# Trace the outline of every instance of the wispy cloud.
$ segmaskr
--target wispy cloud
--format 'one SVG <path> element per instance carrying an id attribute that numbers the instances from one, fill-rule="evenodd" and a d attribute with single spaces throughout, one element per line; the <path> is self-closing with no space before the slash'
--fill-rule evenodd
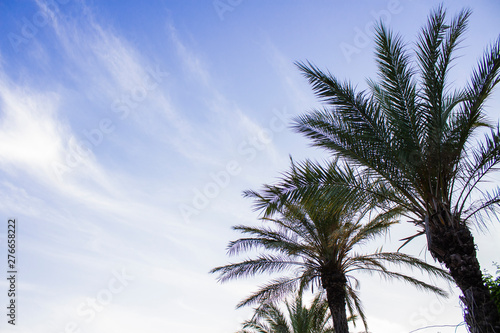
<path id="1" fill-rule="evenodd" d="M 204 113 L 208 123 L 204 123 L 202 130 L 211 129 L 210 136 L 210 143 L 218 145 L 207 150 L 212 154 L 215 153 L 235 151 L 239 145 L 249 138 L 261 135 L 268 130 L 268 123 L 259 123 L 256 119 L 252 119 L 249 115 L 254 110 L 246 110 L 245 105 L 240 105 L 230 97 L 225 95 L 218 87 L 217 83 L 210 71 L 209 66 L 200 53 L 196 51 L 194 47 L 190 47 L 182 38 L 171 20 L 167 23 L 167 31 L 178 55 L 178 59 L 190 79 L 195 81 L 199 86 L 204 95 L 203 99 L 205 108 Z M 262 150 L 267 157 L 276 162 L 277 150 L 273 142 L 267 142 Z M 271 116 L 267 121 L 271 121 L 273 114 L 269 112 Z M 203 147 L 206 153 L 207 147 Z"/>
<path id="2" fill-rule="evenodd" d="M 168 92 L 161 87 L 161 80 L 166 80 L 166 70 L 142 57 L 125 39 L 98 24 L 91 10 L 82 3 L 84 15 L 75 21 L 64 20 L 58 11 L 47 7 L 45 2 L 39 1 L 39 7 L 49 13 L 56 43 L 51 47 L 62 51 L 58 70 L 69 75 L 72 85 L 66 86 L 59 82 L 48 82 L 46 88 L 14 81 L 0 66 L 0 166 L 18 183 L 2 182 L 5 199 L 0 206 L 2 211 L 36 218 L 44 223 L 44 232 L 57 244 L 64 246 L 68 251 L 57 254 L 55 248 L 45 246 L 39 249 L 50 257 L 60 256 L 62 260 L 75 261 L 84 266 L 97 266 L 104 261 L 95 260 L 96 253 L 113 253 L 124 261 L 129 253 L 115 253 L 117 248 L 123 248 L 121 236 L 112 229 L 118 227 L 143 233 L 162 232 L 166 243 L 172 248 L 184 246 L 168 227 L 181 226 L 178 232 L 183 233 L 181 222 L 177 221 L 177 215 L 168 211 L 169 197 L 160 200 L 152 193 L 133 187 L 137 182 L 134 174 L 110 168 L 99 153 L 101 144 L 112 143 L 127 151 L 130 136 L 125 134 L 101 133 L 91 139 L 84 134 L 98 128 L 104 119 L 108 122 L 105 127 L 118 131 L 120 126 L 139 136 L 147 135 L 152 123 L 162 123 L 171 129 L 160 144 L 171 143 L 168 139 L 179 135 L 181 141 L 191 126 L 175 110 L 169 100 Z M 76 120 L 84 113 L 89 115 L 90 123 L 95 120 L 95 127 L 84 127 Z M 127 97 L 133 97 L 126 109 L 112 110 L 114 104 Z M 152 112 L 137 117 L 133 112 L 151 106 Z M 76 238 L 67 237 L 70 230 L 84 236 Z M 71 90 L 87 98 L 74 100 Z M 153 84 L 155 89 L 146 90 Z M 63 231 L 50 233 L 59 228 Z M 180 140 L 177 148 L 181 151 Z M 146 91 L 147 96 L 140 95 Z"/>
<path id="3" fill-rule="evenodd" d="M 53 180 L 50 170 L 52 161 L 61 160 L 64 148 L 64 138 L 68 136 L 68 131 L 60 120 L 57 112 L 59 97 L 55 92 L 44 93 L 34 90 L 29 87 L 14 84 L 7 76 L 0 66 L 0 97 L 2 116 L 0 123 L 0 154 L 2 167 L 14 173 L 14 168 L 22 170 L 38 178 L 42 178 L 48 175 Z"/>
<path id="4" fill-rule="evenodd" d="M 311 91 L 305 80 L 301 76 L 294 62 L 304 60 L 302 59 L 292 59 L 279 49 L 278 45 L 272 41 L 271 37 L 266 37 L 261 47 L 263 51 L 267 56 L 269 62 L 274 69 L 278 77 L 281 81 L 288 99 L 294 108 L 293 113 L 302 113 L 317 103 L 317 101 Z"/>

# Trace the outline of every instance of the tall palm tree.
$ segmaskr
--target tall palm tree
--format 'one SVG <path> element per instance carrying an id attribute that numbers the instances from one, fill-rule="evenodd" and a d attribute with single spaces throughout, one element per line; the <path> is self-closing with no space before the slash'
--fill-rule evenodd
<path id="1" fill-rule="evenodd" d="M 367 328 L 366 318 L 356 288 L 358 281 L 354 275 L 359 271 L 379 274 L 385 277 L 403 280 L 420 288 L 445 295 L 439 288 L 404 274 L 389 269 L 384 265 L 393 264 L 419 269 L 435 276 L 446 277 L 445 272 L 418 259 L 404 254 L 378 251 L 374 253 L 362 254 L 357 252 L 359 246 L 384 233 L 394 222 L 391 218 L 399 212 L 397 208 L 377 216 L 365 224 L 361 220 L 368 218 L 374 203 L 368 195 L 354 196 L 344 192 L 337 194 L 338 200 L 329 200 L 331 193 L 325 196 L 316 196 L 310 200 L 301 200 L 282 205 L 272 212 L 264 215 L 261 226 L 237 226 L 233 228 L 249 236 L 230 242 L 228 246 L 228 254 L 234 255 L 244 252 L 251 252 L 256 257 L 216 268 L 210 272 L 219 274 L 219 282 L 265 273 L 277 273 L 289 271 L 290 275 L 280 277 L 261 287 L 258 291 L 239 303 L 238 307 L 258 302 L 263 303 L 275 301 L 295 290 L 318 286 L 325 290 L 336 333 L 348 333 L 347 310 L 352 314 L 357 313 Z M 322 172 L 328 177 L 348 183 L 354 182 L 357 174 L 347 166 L 341 168 L 334 162 L 329 164 L 327 169 L 309 162 L 298 164 L 292 163 L 290 174 L 294 176 L 304 175 L 302 181 L 307 181 L 307 174 L 313 171 Z M 249 191 L 245 194 L 254 199 L 257 208 L 265 208 L 270 204 L 259 192 Z M 274 190 L 274 186 L 266 186 L 266 190 Z M 254 250 L 263 250 L 258 255 Z"/>
<path id="2" fill-rule="evenodd" d="M 486 217 L 491 213 L 495 215 L 500 203 L 500 188 L 491 192 L 477 191 L 479 183 L 500 163 L 500 130 L 487 123 L 485 112 L 485 103 L 500 80 L 500 38 L 488 48 L 464 88 L 453 90 L 449 84 L 449 71 L 467 26 L 471 10 L 464 10 L 448 22 L 444 8 L 440 7 L 430 13 L 427 24 L 421 30 L 412 57 L 401 37 L 380 24 L 375 35 L 379 80 L 368 80 L 368 90 L 358 92 L 350 82 L 343 82 L 328 72 L 324 72 L 308 62 L 297 64 L 317 95 L 326 106 L 295 119 L 294 128 L 312 140 L 313 144 L 364 169 L 366 173 L 382 182 L 380 195 L 408 211 L 419 231 L 409 241 L 419 235 L 426 235 L 428 249 L 434 258 L 445 265 L 463 294 L 461 298 L 465 306 L 465 319 L 472 333 L 500 332 L 500 316 L 483 281 L 473 236 L 470 229 L 473 224 L 484 226 Z M 473 142 L 479 128 L 490 128 L 490 133 L 484 135 L 481 141 Z M 295 195 L 301 189 L 295 188 L 286 196 Z"/>
<path id="3" fill-rule="evenodd" d="M 303 306 L 302 293 L 298 293 L 293 302 L 285 302 L 286 312 L 285 314 L 280 307 L 272 303 L 265 303 L 261 305 L 255 310 L 255 314 L 251 320 L 248 320 L 243 323 L 243 329 L 236 333 L 334 333 L 333 327 L 329 325 L 330 319 L 328 312 L 328 304 L 322 294 L 317 294 L 309 307 Z"/>

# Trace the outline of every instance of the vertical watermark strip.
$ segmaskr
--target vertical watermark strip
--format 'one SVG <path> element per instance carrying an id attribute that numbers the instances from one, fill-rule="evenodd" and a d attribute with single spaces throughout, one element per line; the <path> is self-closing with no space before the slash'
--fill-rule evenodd
<path id="1" fill-rule="evenodd" d="M 16 325 L 17 295 L 16 296 L 17 291 L 16 289 L 17 283 L 17 264 L 18 264 L 16 251 L 17 245 L 16 231 L 17 223 L 17 219 L 9 219 L 7 225 L 7 272 L 6 272 L 8 284 L 8 289 L 7 294 L 8 298 L 7 313 L 7 322 L 12 325 Z"/>

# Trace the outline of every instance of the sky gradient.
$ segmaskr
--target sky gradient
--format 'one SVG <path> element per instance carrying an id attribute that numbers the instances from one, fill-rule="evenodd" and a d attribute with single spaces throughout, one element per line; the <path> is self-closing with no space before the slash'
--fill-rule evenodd
<path id="1" fill-rule="evenodd" d="M 436 1 L 343 1 L 157 0 L 145 1 L 21 0 L 0 2 L 0 219 L 0 258 L 5 257 L 7 218 L 18 219 L 18 323 L 12 328 L 1 311 L 0 331 L 26 333 L 103 332 L 151 332 L 211 333 L 234 332 L 251 313 L 251 309 L 234 310 L 236 304 L 267 277 L 218 284 L 208 270 L 231 261 L 224 252 L 228 242 L 240 236 L 231 230 L 231 225 L 256 223 L 258 215 L 240 193 L 273 181 L 288 168 L 290 155 L 297 161 L 307 158 L 325 160 L 328 154 L 310 147 L 308 141 L 288 128 L 292 118 L 319 105 L 305 79 L 300 74 L 293 62 L 307 60 L 343 79 L 348 79 L 363 89 L 368 77 L 375 77 L 372 36 L 374 22 L 384 20 L 411 45 Z M 371 276 L 361 276 L 361 292 L 371 333 L 405 333 L 429 325 L 458 325 L 462 320 L 457 293 L 443 300 L 402 285 L 385 282 Z M 473 9 L 468 31 L 450 80 L 461 87 L 484 50 L 500 33 L 500 2 L 492 1 L 444 1 L 450 17 L 467 5 Z M 498 261 L 499 225 L 495 221 L 488 232 L 475 234 L 481 266 L 492 271 L 492 261 Z M 387 238 L 386 249 L 397 249 L 399 239 L 412 234 L 411 225 L 401 224 Z M 497 89 L 486 110 L 492 124 L 500 119 L 500 95 Z M 408 247 L 407 252 L 431 260 L 421 239 Z M 0 279 L 0 304 L 6 304 L 7 280 Z M 422 332 L 455 332 L 452 326 Z M 0 260 L 0 272 L 6 272 L 6 260 Z"/>

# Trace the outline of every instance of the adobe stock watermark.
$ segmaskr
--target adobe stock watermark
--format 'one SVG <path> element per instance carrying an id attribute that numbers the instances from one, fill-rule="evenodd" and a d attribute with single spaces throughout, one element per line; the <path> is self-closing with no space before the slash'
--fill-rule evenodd
<path id="1" fill-rule="evenodd" d="M 225 20 L 224 19 L 224 15 L 228 12 L 231 12 L 243 2 L 243 0 L 214 0 L 213 3 L 214 8 L 221 21 Z"/>
<path id="2" fill-rule="evenodd" d="M 347 62 L 350 63 L 353 56 L 359 53 L 370 44 L 373 35 L 375 31 L 375 27 L 379 22 L 383 22 L 385 25 L 389 25 L 392 20 L 392 16 L 401 13 L 403 9 L 403 7 L 400 0 L 390 0 L 387 4 L 386 8 L 378 11 L 371 11 L 370 14 L 374 19 L 365 24 L 365 26 L 361 28 L 357 26 L 354 29 L 355 35 L 351 43 L 342 42 L 339 46 Z"/>
<path id="3" fill-rule="evenodd" d="M 208 208 L 210 204 L 224 189 L 228 187 L 232 179 L 237 176 L 242 172 L 243 168 L 242 162 L 249 163 L 256 159 L 259 153 L 266 149 L 267 146 L 273 142 L 275 133 L 279 133 L 286 129 L 287 123 L 289 122 L 291 114 L 288 114 L 286 108 L 282 110 L 273 110 L 273 116 L 270 120 L 268 127 L 262 129 L 253 135 L 248 137 L 237 145 L 237 149 L 238 157 L 227 162 L 221 171 L 209 173 L 210 180 L 203 185 L 192 190 L 193 194 L 191 201 L 188 203 L 183 203 L 178 206 L 179 211 L 185 223 L 190 223 L 192 216 L 197 216 L 204 210 Z"/>
<path id="4" fill-rule="evenodd" d="M 94 297 L 88 297 L 81 303 L 75 309 L 78 320 L 74 320 L 67 322 L 63 330 L 57 333 L 82 333 L 82 325 L 90 322 L 96 318 L 97 314 L 101 312 L 113 302 L 115 296 L 123 292 L 128 287 L 130 282 L 134 281 L 135 277 L 136 276 L 130 275 L 123 267 L 120 272 L 115 270 L 112 273 L 113 277 L 109 279 L 107 285 L 96 293 Z"/>
<path id="5" fill-rule="evenodd" d="M 54 20 L 54 13 L 60 12 L 60 5 L 67 5 L 71 0 L 46 0 L 41 3 L 44 8 L 37 11 L 31 18 L 24 17 L 20 18 L 22 23 L 20 31 L 16 33 L 10 32 L 7 36 L 14 51 L 19 52 L 23 44 L 27 44 L 36 37 L 40 30 L 46 26 L 49 22 Z"/>
<path id="6" fill-rule="evenodd" d="M 64 180 L 62 176 L 72 169 L 84 163 L 86 159 L 90 157 L 93 149 L 101 144 L 106 136 L 114 132 L 116 128 L 115 122 L 110 118 L 105 117 L 101 119 L 94 128 L 83 130 L 83 134 L 84 140 L 78 140 L 73 136 L 69 139 L 68 146 L 69 152 L 66 156 L 64 163 L 53 161 L 52 166 L 53 170 L 60 181 Z M 132 89 L 124 93 L 111 104 L 111 111 L 116 114 L 119 119 L 123 120 L 129 117 L 130 113 L 139 106 L 141 102 L 145 101 L 151 92 L 158 88 L 163 80 L 169 73 L 161 70 L 157 64 L 156 69 L 146 68 L 147 73 L 142 82 Z"/>

